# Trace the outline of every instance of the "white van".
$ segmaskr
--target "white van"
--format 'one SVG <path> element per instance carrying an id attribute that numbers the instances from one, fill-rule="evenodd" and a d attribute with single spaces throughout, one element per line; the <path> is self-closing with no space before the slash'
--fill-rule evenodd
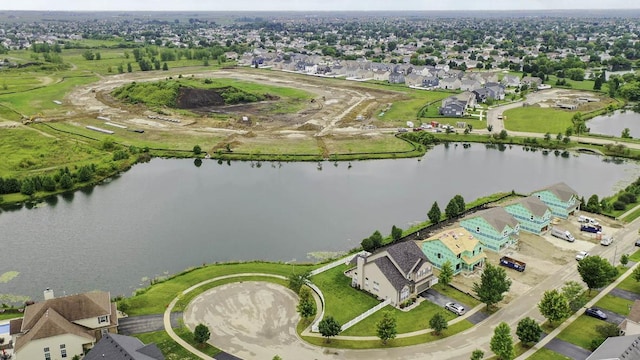
<path id="1" fill-rule="evenodd" d="M 573 242 L 576 240 L 573 236 L 569 231 L 562 229 L 554 227 L 551 230 L 551 235 L 558 238 L 565 240 L 569 242 Z"/>

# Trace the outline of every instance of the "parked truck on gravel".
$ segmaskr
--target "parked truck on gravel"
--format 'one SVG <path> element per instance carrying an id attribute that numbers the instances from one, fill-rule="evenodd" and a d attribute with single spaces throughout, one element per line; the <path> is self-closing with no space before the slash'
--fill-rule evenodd
<path id="1" fill-rule="evenodd" d="M 572 234 L 568 231 L 560 228 L 554 227 L 553 227 L 551 231 L 551 235 L 569 242 L 573 242 L 576 240 L 575 239 Z"/>
<path id="2" fill-rule="evenodd" d="M 504 256 L 500 258 L 500 265 L 505 266 L 511 268 L 520 272 L 524 271 L 526 267 L 526 263 L 506 256 Z"/>

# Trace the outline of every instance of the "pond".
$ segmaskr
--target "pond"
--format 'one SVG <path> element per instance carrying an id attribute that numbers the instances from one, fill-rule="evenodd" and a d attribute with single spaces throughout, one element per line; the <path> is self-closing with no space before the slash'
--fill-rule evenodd
<path id="1" fill-rule="evenodd" d="M 393 225 L 404 228 L 423 220 L 435 200 L 443 210 L 454 195 L 461 194 L 467 202 L 498 192 L 511 191 L 525 193 L 563 181 L 587 198 L 592 194 L 610 195 L 638 178 L 640 169 L 637 163 L 584 154 L 572 154 L 566 157 L 540 151 L 532 152 L 516 146 L 503 149 L 487 149 L 483 144 L 472 144 L 467 147 L 453 145 L 437 146 L 420 159 L 308 163 L 231 162 L 218 164 L 215 160 L 206 160 L 197 168 L 192 160 L 154 159 L 150 163 L 137 165 L 124 174 L 96 187 L 53 198 L 31 209 L 21 208 L 0 213 L 0 225 L 3 248 L 0 254 L 0 274 L 10 271 L 20 272 L 16 278 L 0 286 L 0 293 L 21 294 L 42 300 L 42 289 L 51 288 L 59 295 L 101 289 L 128 296 L 137 288 L 149 284 L 148 279 L 178 272 L 188 267 L 217 262 L 255 260 L 307 262 L 316 261 L 324 255 L 347 251 L 359 246 L 361 240 L 377 230 L 386 236 Z"/>
<path id="2" fill-rule="evenodd" d="M 625 128 L 629 128 L 631 137 L 640 138 L 640 114 L 629 110 L 627 111 L 622 111 L 618 110 L 613 113 L 595 117 L 587 122 L 586 125 L 590 129 L 590 133 L 614 136 L 619 138 Z"/>

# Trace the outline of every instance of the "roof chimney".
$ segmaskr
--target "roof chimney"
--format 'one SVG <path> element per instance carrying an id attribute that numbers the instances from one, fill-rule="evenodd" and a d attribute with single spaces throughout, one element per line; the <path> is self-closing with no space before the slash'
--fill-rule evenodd
<path id="1" fill-rule="evenodd" d="M 46 288 L 44 292 L 44 300 L 47 300 L 54 299 L 54 292 L 50 288 Z"/>

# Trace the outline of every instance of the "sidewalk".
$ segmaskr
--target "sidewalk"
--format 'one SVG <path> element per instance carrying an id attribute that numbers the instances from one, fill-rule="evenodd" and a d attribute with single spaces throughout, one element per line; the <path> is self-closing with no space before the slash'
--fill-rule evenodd
<path id="1" fill-rule="evenodd" d="M 583 315 L 583 311 L 579 310 L 566 320 L 564 322 L 526 352 L 520 356 L 515 359 L 517 360 L 523 360 L 531 356 L 537 351 L 542 348 L 580 316 Z M 625 273 L 620 276 L 612 283 L 605 288 L 601 290 L 599 294 L 595 296 L 592 300 L 587 303 L 584 307 L 591 307 L 613 289 L 616 287 L 640 265 L 640 262 L 630 267 Z"/>

